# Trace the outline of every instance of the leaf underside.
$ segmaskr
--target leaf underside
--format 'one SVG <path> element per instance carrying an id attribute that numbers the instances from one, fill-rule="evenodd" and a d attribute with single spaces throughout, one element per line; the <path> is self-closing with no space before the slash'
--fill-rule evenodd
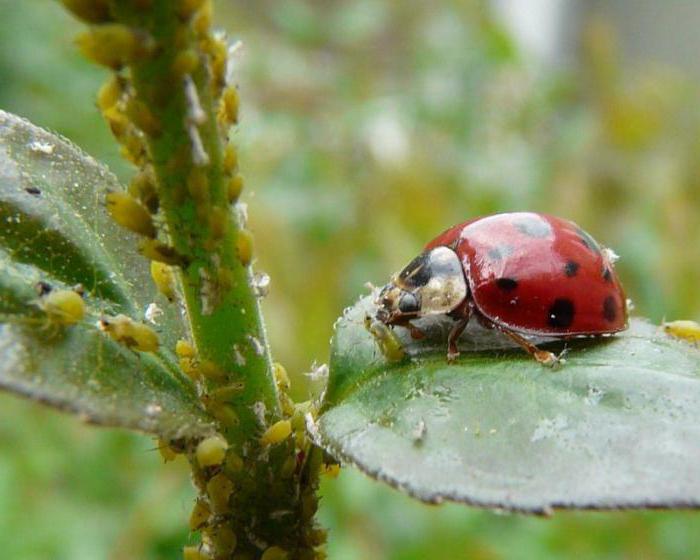
<path id="1" fill-rule="evenodd" d="M 329 385 L 323 410 L 317 425 L 319 442 L 333 456 L 425 502 L 457 501 L 472 505 L 546 515 L 554 509 L 700 508 L 700 356 L 700 351 L 690 345 L 671 338 L 646 321 L 634 318 L 628 330 L 610 338 L 569 341 L 565 365 L 553 370 L 542 366 L 518 349 L 504 347 L 497 333 L 471 329 L 461 347 L 468 347 L 455 365 L 446 364 L 444 340 L 413 342 L 397 328 L 410 357 L 399 363 L 388 363 L 363 325 L 364 315 L 375 311 L 370 297 L 365 297 L 337 322 L 332 350 Z M 556 341 L 545 346 L 559 352 L 565 343 Z"/>
<path id="2" fill-rule="evenodd" d="M 137 237 L 115 225 L 104 210 L 105 192 L 121 189 L 114 175 L 66 140 L 37 127 L 19 117 L 0 111 L 0 387 L 27 397 L 76 414 L 95 424 L 124 427 L 157 434 L 169 439 L 200 436 L 212 431 L 210 417 L 201 409 L 191 384 L 180 374 L 170 349 L 185 332 L 179 309 L 157 293 L 149 276 L 148 261 L 136 253 Z M 116 343 L 99 330 L 96 323 L 103 314 L 115 315 L 120 313 L 144 322 L 144 310 L 154 302 L 164 311 L 155 325 L 162 347 L 156 354 L 136 353 Z M 35 284 L 41 280 L 64 290 L 80 283 L 86 290 L 87 317 L 77 325 L 66 327 L 51 325 L 39 308 Z"/>

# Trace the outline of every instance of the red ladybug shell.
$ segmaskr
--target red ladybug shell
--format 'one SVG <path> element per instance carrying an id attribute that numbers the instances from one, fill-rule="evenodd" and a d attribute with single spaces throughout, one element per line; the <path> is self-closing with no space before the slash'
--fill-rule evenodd
<path id="1" fill-rule="evenodd" d="M 572 222 L 544 214 L 519 212 L 493 215 L 468 221 L 449 229 L 427 245 L 426 250 L 445 245 L 454 250 L 461 260 L 475 306 L 481 314 L 495 323 L 522 333 L 561 336 L 611 333 L 627 328 L 627 314 L 625 294 L 608 257 L 592 237 Z"/>

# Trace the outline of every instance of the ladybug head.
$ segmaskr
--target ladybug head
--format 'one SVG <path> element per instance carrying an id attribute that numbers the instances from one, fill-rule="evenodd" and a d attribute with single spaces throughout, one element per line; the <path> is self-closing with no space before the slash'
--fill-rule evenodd
<path id="1" fill-rule="evenodd" d="M 424 252 L 413 260 L 381 290 L 375 302 L 378 307 L 376 318 L 386 324 L 401 324 L 410 319 L 428 315 L 443 314 L 450 312 L 463 302 L 467 295 L 467 283 L 460 260 L 454 250 L 441 246 Z"/>

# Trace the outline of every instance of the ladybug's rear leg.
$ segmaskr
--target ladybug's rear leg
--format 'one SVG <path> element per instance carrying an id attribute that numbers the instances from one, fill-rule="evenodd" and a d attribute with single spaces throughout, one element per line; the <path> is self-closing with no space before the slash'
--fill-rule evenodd
<path id="1" fill-rule="evenodd" d="M 551 352 L 540 349 L 518 333 L 502 327 L 498 325 L 495 325 L 497 329 L 506 335 L 519 345 L 539 362 L 544 365 L 552 367 L 556 365 L 560 362 L 560 358 Z"/>
<path id="2" fill-rule="evenodd" d="M 560 363 L 561 356 L 557 356 L 550 351 L 542 350 L 518 333 L 494 322 L 479 314 L 479 321 L 484 327 L 496 329 L 507 336 L 527 352 L 541 364 L 552 367 Z"/>

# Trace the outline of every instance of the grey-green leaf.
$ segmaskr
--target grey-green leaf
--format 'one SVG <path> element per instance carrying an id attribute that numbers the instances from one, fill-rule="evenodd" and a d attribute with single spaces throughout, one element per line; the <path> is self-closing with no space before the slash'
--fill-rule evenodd
<path id="1" fill-rule="evenodd" d="M 0 387 L 79 415 L 93 423 L 137 429 L 170 438 L 195 437 L 212 431 L 211 419 L 199 405 L 191 383 L 181 375 L 170 349 L 185 332 L 179 309 L 157 293 L 149 276 L 148 262 L 136 252 L 138 238 L 114 224 L 103 208 L 106 190 L 120 188 L 115 177 L 101 165 L 62 138 L 41 129 L 16 116 L 0 111 Z M 153 354 L 135 352 L 119 345 L 101 332 L 96 324 L 103 314 L 115 315 L 121 313 L 142 322 L 148 305 L 155 304 L 164 312 L 155 318 L 162 349 Z M 39 307 L 35 285 L 41 281 L 61 290 L 80 284 L 84 287 L 88 314 L 78 325 L 64 327 L 51 324 Z"/>
<path id="2" fill-rule="evenodd" d="M 363 298 L 338 321 L 333 342 L 328 391 L 317 426 L 319 443 L 332 455 L 421 500 L 434 503 L 449 500 L 480 506 L 532 513 L 548 513 L 556 508 L 614 509 L 621 508 L 700 508 L 700 351 L 688 343 L 673 339 L 645 320 L 633 319 L 630 329 L 612 338 L 570 342 L 566 364 L 555 371 L 539 365 L 519 349 L 464 350 L 457 364 L 446 364 L 444 343 L 437 347 L 426 341 L 412 342 L 401 335 L 410 357 L 391 365 L 381 354 L 362 324 L 365 314 L 374 311 L 369 298 Z"/>

